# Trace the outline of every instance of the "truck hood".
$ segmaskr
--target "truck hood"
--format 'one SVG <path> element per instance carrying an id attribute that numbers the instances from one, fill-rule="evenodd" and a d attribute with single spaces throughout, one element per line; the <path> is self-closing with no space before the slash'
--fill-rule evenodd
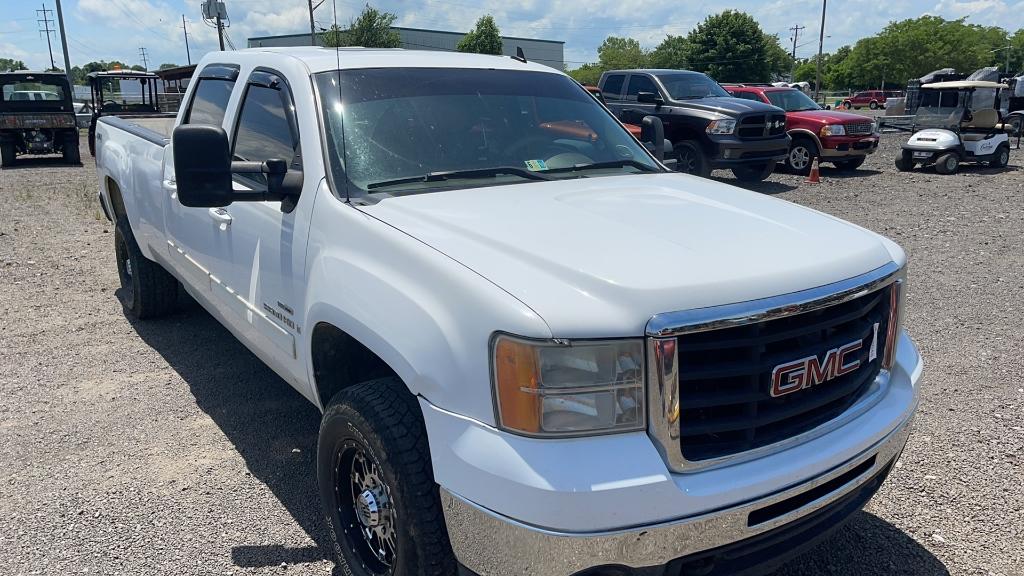
<path id="1" fill-rule="evenodd" d="M 545 319 L 554 337 L 642 336 L 647 320 L 656 313 L 734 303 L 816 287 L 868 272 L 895 259 L 880 236 L 832 217 L 795 204 L 698 177 L 679 174 L 652 174 L 578 179 L 449 191 L 390 198 L 359 209 L 444 253 L 523 302 Z"/>
<path id="2" fill-rule="evenodd" d="M 683 107 L 721 114 L 734 117 L 750 113 L 784 112 L 779 108 L 762 102 L 732 97 L 712 97 L 692 100 L 673 101 L 673 104 Z"/>

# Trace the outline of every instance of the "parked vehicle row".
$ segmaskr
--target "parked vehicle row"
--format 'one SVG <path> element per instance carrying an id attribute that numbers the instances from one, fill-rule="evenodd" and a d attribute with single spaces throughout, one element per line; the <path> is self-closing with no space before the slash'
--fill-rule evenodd
<path id="1" fill-rule="evenodd" d="M 920 356 L 902 327 L 906 255 L 896 244 L 867 230 L 782 200 L 665 169 L 663 134 L 686 166 L 729 166 L 743 178 L 759 177 L 787 155 L 790 142 L 783 111 L 762 102 L 734 99 L 704 75 L 657 70 L 608 72 L 600 83 L 607 109 L 563 72 L 518 58 L 457 53 L 354 49 L 261 48 L 208 54 L 199 64 L 171 134 L 157 133 L 128 118 L 105 114 L 96 121 L 97 186 L 104 212 L 115 224 L 115 254 L 127 314 L 148 319 L 172 312 L 179 285 L 322 413 L 316 460 L 323 514 L 342 572 L 359 576 L 402 574 L 553 575 L 649 573 L 724 574 L 770 569 L 829 534 L 876 493 L 902 451 L 919 398 Z M 608 110 L 641 127 L 643 146 Z"/>

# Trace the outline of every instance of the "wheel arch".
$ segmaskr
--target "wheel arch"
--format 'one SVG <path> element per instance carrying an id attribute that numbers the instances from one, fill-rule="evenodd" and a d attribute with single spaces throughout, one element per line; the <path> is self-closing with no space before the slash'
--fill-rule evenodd
<path id="1" fill-rule="evenodd" d="M 122 216 L 126 216 L 127 212 L 124 205 L 124 201 L 121 188 L 113 177 L 109 176 L 105 176 L 103 181 L 106 194 L 109 201 L 109 207 L 112 213 L 110 218 L 115 222 Z"/>
<path id="2" fill-rule="evenodd" d="M 406 382 L 386 360 L 348 332 L 329 321 L 319 321 L 314 325 L 310 335 L 310 368 L 312 391 L 315 395 L 317 405 L 323 411 L 335 394 L 352 386 L 368 380 L 392 376 Z"/>
<path id="3" fill-rule="evenodd" d="M 797 128 L 789 131 L 788 132 L 792 139 L 790 146 L 792 148 L 792 142 L 794 142 L 798 139 L 810 139 L 820 154 L 822 147 L 820 139 L 817 134 L 816 134 L 810 130 L 801 128 Z"/>

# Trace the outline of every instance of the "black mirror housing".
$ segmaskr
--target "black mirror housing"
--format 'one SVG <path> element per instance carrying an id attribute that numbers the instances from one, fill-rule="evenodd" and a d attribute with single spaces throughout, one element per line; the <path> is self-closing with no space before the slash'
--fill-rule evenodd
<path id="1" fill-rule="evenodd" d="M 659 161 L 663 161 L 665 157 L 665 147 L 664 128 L 663 123 L 659 117 L 651 115 L 643 117 L 641 124 L 641 141 L 655 156 Z"/>
<path id="2" fill-rule="evenodd" d="M 232 183 L 231 157 L 226 132 L 220 126 L 200 125 L 182 125 L 175 128 L 172 135 L 175 175 L 178 201 L 185 207 L 222 207 L 231 204 L 234 196 Z"/>
<path id="3" fill-rule="evenodd" d="M 646 103 L 660 105 L 664 103 L 664 100 L 658 94 L 651 92 L 639 92 L 637 95 L 637 101 L 640 103 Z"/>

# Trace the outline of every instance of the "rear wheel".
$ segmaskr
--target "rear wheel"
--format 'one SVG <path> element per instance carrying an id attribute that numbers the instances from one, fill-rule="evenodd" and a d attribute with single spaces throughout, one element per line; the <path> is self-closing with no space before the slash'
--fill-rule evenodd
<path id="1" fill-rule="evenodd" d="M 79 145 L 79 141 L 77 135 L 73 137 L 68 137 L 65 142 L 62 150 L 64 163 L 72 164 L 80 164 L 81 162 Z"/>
<path id="2" fill-rule="evenodd" d="M 710 169 L 706 158 L 699 145 L 693 141 L 681 141 L 673 145 L 673 153 L 675 154 L 677 162 L 676 167 L 677 171 L 702 177 L 707 177 L 710 173 Z"/>
<path id="3" fill-rule="evenodd" d="M 772 173 L 774 169 L 774 161 L 764 164 L 742 165 L 736 166 L 731 169 L 735 177 L 739 180 L 745 182 L 759 182 L 768 178 Z"/>
<path id="4" fill-rule="evenodd" d="M 118 272 L 121 285 L 121 302 L 126 312 L 137 319 L 145 319 L 163 316 L 173 311 L 177 300 L 177 280 L 161 266 L 143 255 L 134 237 L 126 216 L 121 216 L 116 223 L 114 238 Z"/>
<path id="5" fill-rule="evenodd" d="M 798 174 L 805 175 L 809 173 L 813 160 L 819 153 L 817 147 L 813 142 L 806 138 L 797 138 L 793 142 L 785 162 L 787 169 L 792 172 Z"/>
<path id="6" fill-rule="evenodd" d="M 16 151 L 14 142 L 0 144 L 0 164 L 4 167 L 12 167 L 15 161 Z"/>
<path id="7" fill-rule="evenodd" d="M 342 573 L 360 576 L 436 576 L 456 574 L 456 563 L 447 534 L 438 487 L 433 480 L 429 448 L 421 411 L 416 399 L 398 378 L 390 377 L 360 383 L 339 392 L 327 405 L 321 424 L 317 450 L 317 465 L 319 489 L 334 548 Z"/>
<path id="8" fill-rule="evenodd" d="M 989 161 L 989 166 L 997 168 L 1003 168 L 1009 163 L 1010 149 L 1007 144 L 1001 144 L 993 157 L 993 159 Z"/>
<path id="9" fill-rule="evenodd" d="M 869 107 L 871 110 L 875 110 L 878 109 L 879 106 L 877 102 L 876 101 L 872 101 L 871 103 L 870 101 Z"/>
<path id="10" fill-rule="evenodd" d="M 937 173 L 947 175 L 956 173 L 958 169 L 960 161 L 958 154 L 954 153 L 945 153 L 936 160 L 935 167 Z"/>
<path id="11" fill-rule="evenodd" d="M 833 162 L 833 164 L 838 170 L 845 171 L 853 171 L 859 168 L 866 161 L 866 156 L 853 159 Z"/>

